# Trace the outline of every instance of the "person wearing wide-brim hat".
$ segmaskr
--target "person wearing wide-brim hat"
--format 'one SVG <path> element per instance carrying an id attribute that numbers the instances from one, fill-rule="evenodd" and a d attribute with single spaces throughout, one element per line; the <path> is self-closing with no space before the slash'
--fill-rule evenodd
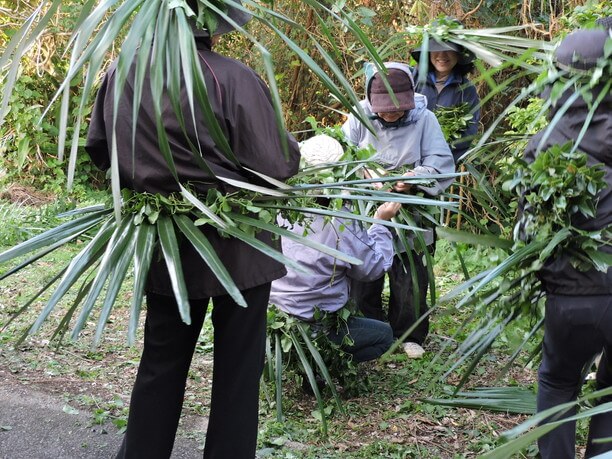
<path id="1" fill-rule="evenodd" d="M 478 130 L 478 125 L 480 117 L 480 100 L 476 89 L 467 76 L 474 68 L 474 55 L 461 46 L 451 42 L 442 42 L 430 37 L 426 47 L 422 46 L 410 53 L 419 65 L 422 51 L 426 49 L 429 56 L 427 60 L 427 75 L 424 82 L 418 83 L 418 66 L 415 73 L 416 91 L 426 96 L 428 109 L 435 112 L 438 107 L 454 107 L 467 103 L 467 112 L 473 114 L 459 140 L 451 141 L 451 150 L 456 163 L 464 155 L 469 148 Z"/>
<path id="2" fill-rule="evenodd" d="M 161 249 L 153 255 L 146 287 L 146 317 L 143 352 L 131 398 L 127 430 L 117 457 L 123 458 L 170 458 L 181 413 L 189 368 L 210 300 L 214 330 L 214 364 L 209 417 L 203 458 L 253 459 L 257 450 L 259 387 L 265 356 L 267 310 L 271 282 L 287 274 L 284 265 L 240 240 L 220 235 L 210 224 L 198 227 L 239 289 L 248 307 L 239 306 L 227 292 L 198 251 L 186 238 L 180 240 L 179 252 L 190 308 L 191 324 L 184 323 L 179 314 L 172 281 Z M 224 193 L 229 189 L 217 176 L 249 183 L 262 183 L 251 171 L 283 181 L 297 173 L 300 157 L 298 144 L 291 135 L 279 132 L 269 87 L 253 70 L 240 62 L 212 51 L 213 38 L 245 24 L 251 16 L 237 7 L 228 6 L 227 15 L 232 21 L 210 22 L 211 31 L 195 25 L 199 2 L 188 0 L 197 51 L 209 96 L 210 107 L 239 165 L 229 159 L 215 141 L 200 104 L 190 108 L 186 88 L 180 88 L 181 110 L 187 120 L 181 123 L 167 93 L 162 94 L 163 121 L 175 171 L 170 170 L 159 145 L 150 73 L 144 76 L 137 122 L 133 122 L 134 86 L 138 66 L 132 65 L 115 114 L 114 99 L 117 64 L 113 64 L 105 75 L 96 99 L 85 148 L 98 168 L 109 169 L 111 160 L 109 145 L 116 140 L 117 163 L 122 187 L 141 193 L 167 195 L 180 191 L 179 183 L 202 197 L 212 190 Z M 277 249 L 280 245 L 266 231 L 256 235 L 261 243 Z M 116 123 L 116 137 L 112 137 L 114 116 L 121 121 Z M 200 166 L 203 158 L 214 175 Z"/>

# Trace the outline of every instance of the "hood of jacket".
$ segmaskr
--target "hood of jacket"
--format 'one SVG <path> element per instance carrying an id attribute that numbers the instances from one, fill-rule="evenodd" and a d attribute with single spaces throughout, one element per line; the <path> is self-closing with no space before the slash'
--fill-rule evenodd
<path id="1" fill-rule="evenodd" d="M 415 108 L 408 112 L 406 120 L 406 124 L 410 124 L 416 122 L 422 115 L 427 108 L 427 98 L 423 95 L 415 92 L 414 96 L 415 102 Z M 379 73 L 378 69 L 373 63 L 366 63 L 364 70 L 366 78 L 366 102 L 365 107 L 367 115 L 375 115 L 372 111 L 370 100 L 370 89 L 374 76 Z M 384 65 L 386 69 L 395 69 L 403 71 L 411 81 L 413 88 L 415 87 L 413 76 L 409 65 L 397 62 L 385 62 Z"/>

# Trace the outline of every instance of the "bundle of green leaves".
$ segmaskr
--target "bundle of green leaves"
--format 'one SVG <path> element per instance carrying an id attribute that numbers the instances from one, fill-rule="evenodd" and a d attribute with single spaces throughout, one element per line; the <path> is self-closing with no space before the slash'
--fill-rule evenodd
<path id="1" fill-rule="evenodd" d="M 279 336 L 283 358 L 283 370 L 293 372 L 305 378 L 307 373 L 311 369 L 325 379 L 316 362 L 316 354 L 305 352 L 306 360 L 300 358 L 297 350 L 298 346 L 307 349 L 312 345 L 319 353 L 331 377 L 335 382 L 327 387 L 335 386 L 336 381 L 342 387 L 345 394 L 356 395 L 363 389 L 364 381 L 357 378 L 357 365 L 353 360 L 351 355 L 342 350 L 341 346 L 329 340 L 324 330 L 338 330 L 346 329 L 348 319 L 353 313 L 349 308 L 345 307 L 334 313 L 329 313 L 316 309 L 313 324 L 306 323 L 271 306 L 268 313 L 268 334 L 272 337 Z M 304 327 L 307 332 L 306 336 L 302 336 L 298 329 L 298 324 Z M 347 334 L 343 343 L 350 346 L 353 340 Z M 275 363 L 270 360 L 269 365 Z"/>
<path id="2" fill-rule="evenodd" d="M 503 187 L 515 197 L 520 206 L 518 222 L 515 227 L 513 245 L 507 248 L 508 256 L 497 265 L 474 276 L 443 297 L 444 302 L 463 294 L 456 307 L 473 306 L 472 318 L 478 318 L 473 330 L 449 358 L 453 363 L 444 375 L 447 376 L 469 360 L 469 364 L 464 370 L 458 389 L 466 382 L 480 360 L 511 321 L 524 329 L 524 341 L 517 346 L 504 368 L 508 369 L 543 323 L 543 291 L 537 273 L 551 256 L 569 256 L 576 269 L 585 270 L 595 268 L 605 271 L 612 262 L 612 256 L 600 250 L 605 245 L 610 245 L 612 238 L 612 228 L 608 227 L 597 231 L 587 231 L 577 227 L 577 221 L 595 217 L 598 195 L 607 186 L 601 165 L 588 165 L 585 153 L 573 151 L 573 143 L 554 146 L 541 152 L 531 164 L 518 157 L 504 164 L 505 181 Z M 538 352 L 540 347 L 536 346 L 531 354 L 532 359 Z"/>
<path id="3" fill-rule="evenodd" d="M 515 249 L 532 241 L 554 244 L 550 251 L 546 251 L 544 255 L 553 255 L 562 252 L 571 254 L 573 266 L 583 270 L 593 267 L 602 270 L 607 269 L 607 265 L 598 250 L 602 244 L 609 244 L 612 228 L 607 228 L 597 231 L 584 231 L 575 226 L 576 219 L 595 218 L 598 193 L 606 187 L 605 172 L 601 164 L 588 166 L 586 155 L 580 152 L 572 151 L 572 142 L 562 146 L 556 145 L 538 155 L 530 165 L 519 159 L 515 164 L 517 168 L 512 179 L 504 182 L 504 188 L 513 192 L 522 202 L 522 209 L 515 230 Z M 538 258 L 540 263 L 545 261 L 542 254 Z"/>
<path id="4" fill-rule="evenodd" d="M 341 386 L 344 396 L 356 396 L 368 386 L 368 379 L 358 376 L 356 363 L 352 361 L 352 356 L 342 350 L 341 346 L 329 340 L 326 330 L 346 328 L 348 319 L 352 312 L 346 307 L 334 313 L 327 313 L 315 309 L 314 323 L 307 323 L 272 306 L 268 309 L 267 328 L 268 344 L 264 377 L 264 381 L 273 386 L 275 394 L 275 404 L 278 422 L 284 419 L 282 404 L 283 396 L 283 385 L 291 388 L 291 383 L 295 383 L 315 396 L 319 408 L 312 414 L 320 422 L 323 435 L 327 436 L 327 419 L 335 409 L 343 412 L 343 407 L 337 388 Z M 326 395 L 332 395 L 335 404 L 329 406 L 326 402 Z M 343 344 L 351 344 L 352 340 L 347 335 Z"/>
<path id="5" fill-rule="evenodd" d="M 477 286 L 461 300 L 460 304 L 475 302 L 483 307 L 490 308 L 493 315 L 499 317 L 516 317 L 523 313 L 531 314 L 536 319 L 540 318 L 542 313 L 538 303 L 543 294 L 537 273 L 551 256 L 569 255 L 573 266 L 581 270 L 595 269 L 606 270 L 611 263 L 611 257 L 600 250 L 603 245 L 609 245 L 612 238 L 612 227 L 596 231 L 587 231 L 576 227 L 576 220 L 593 218 L 596 212 L 597 196 L 606 186 L 605 173 L 600 165 L 588 166 L 586 154 L 573 150 L 572 142 L 564 145 L 556 145 L 540 153 L 533 162 L 529 163 L 518 157 L 506 164 L 505 172 L 509 178 L 503 183 L 503 188 L 515 196 L 519 206 L 519 217 L 514 229 L 514 242 L 508 257 L 494 269 L 479 277 Z M 495 280 L 499 281 L 491 289 L 480 288 Z"/>
<path id="6" fill-rule="evenodd" d="M 451 147 L 458 140 L 462 138 L 463 133 L 467 128 L 469 121 L 473 118 L 473 114 L 469 113 L 469 106 L 467 102 L 450 107 L 439 106 L 433 111 L 438 120 L 446 141 Z"/>

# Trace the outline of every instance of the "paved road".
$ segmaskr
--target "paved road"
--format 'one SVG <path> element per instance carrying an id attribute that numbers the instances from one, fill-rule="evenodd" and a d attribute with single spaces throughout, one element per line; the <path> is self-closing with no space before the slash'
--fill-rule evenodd
<path id="1" fill-rule="evenodd" d="M 76 412 L 71 414 L 64 410 L 66 403 L 61 396 L 47 394 L 32 386 L 18 384 L 6 378 L 0 378 L 0 459 L 108 459 L 114 457 L 123 437 L 112 424 L 104 426 L 91 426 L 92 412 Z M 202 454 L 197 441 L 193 439 L 177 437 L 172 459 L 200 459 Z M 200 422 L 205 422 L 205 418 L 201 418 Z"/>

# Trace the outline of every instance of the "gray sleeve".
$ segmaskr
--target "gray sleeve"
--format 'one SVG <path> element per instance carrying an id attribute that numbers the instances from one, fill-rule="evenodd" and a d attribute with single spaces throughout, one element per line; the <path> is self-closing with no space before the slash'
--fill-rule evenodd
<path id="1" fill-rule="evenodd" d="M 426 111 L 424 117 L 423 135 L 421 141 L 421 164 L 414 168 L 415 173 L 428 174 L 447 174 L 455 172 L 455 166 L 453 157 L 450 148 L 445 140 L 441 129 L 437 119 L 432 112 Z M 433 196 L 440 194 L 452 183 L 453 179 L 437 180 L 431 187 L 418 186 L 420 189 Z"/>

